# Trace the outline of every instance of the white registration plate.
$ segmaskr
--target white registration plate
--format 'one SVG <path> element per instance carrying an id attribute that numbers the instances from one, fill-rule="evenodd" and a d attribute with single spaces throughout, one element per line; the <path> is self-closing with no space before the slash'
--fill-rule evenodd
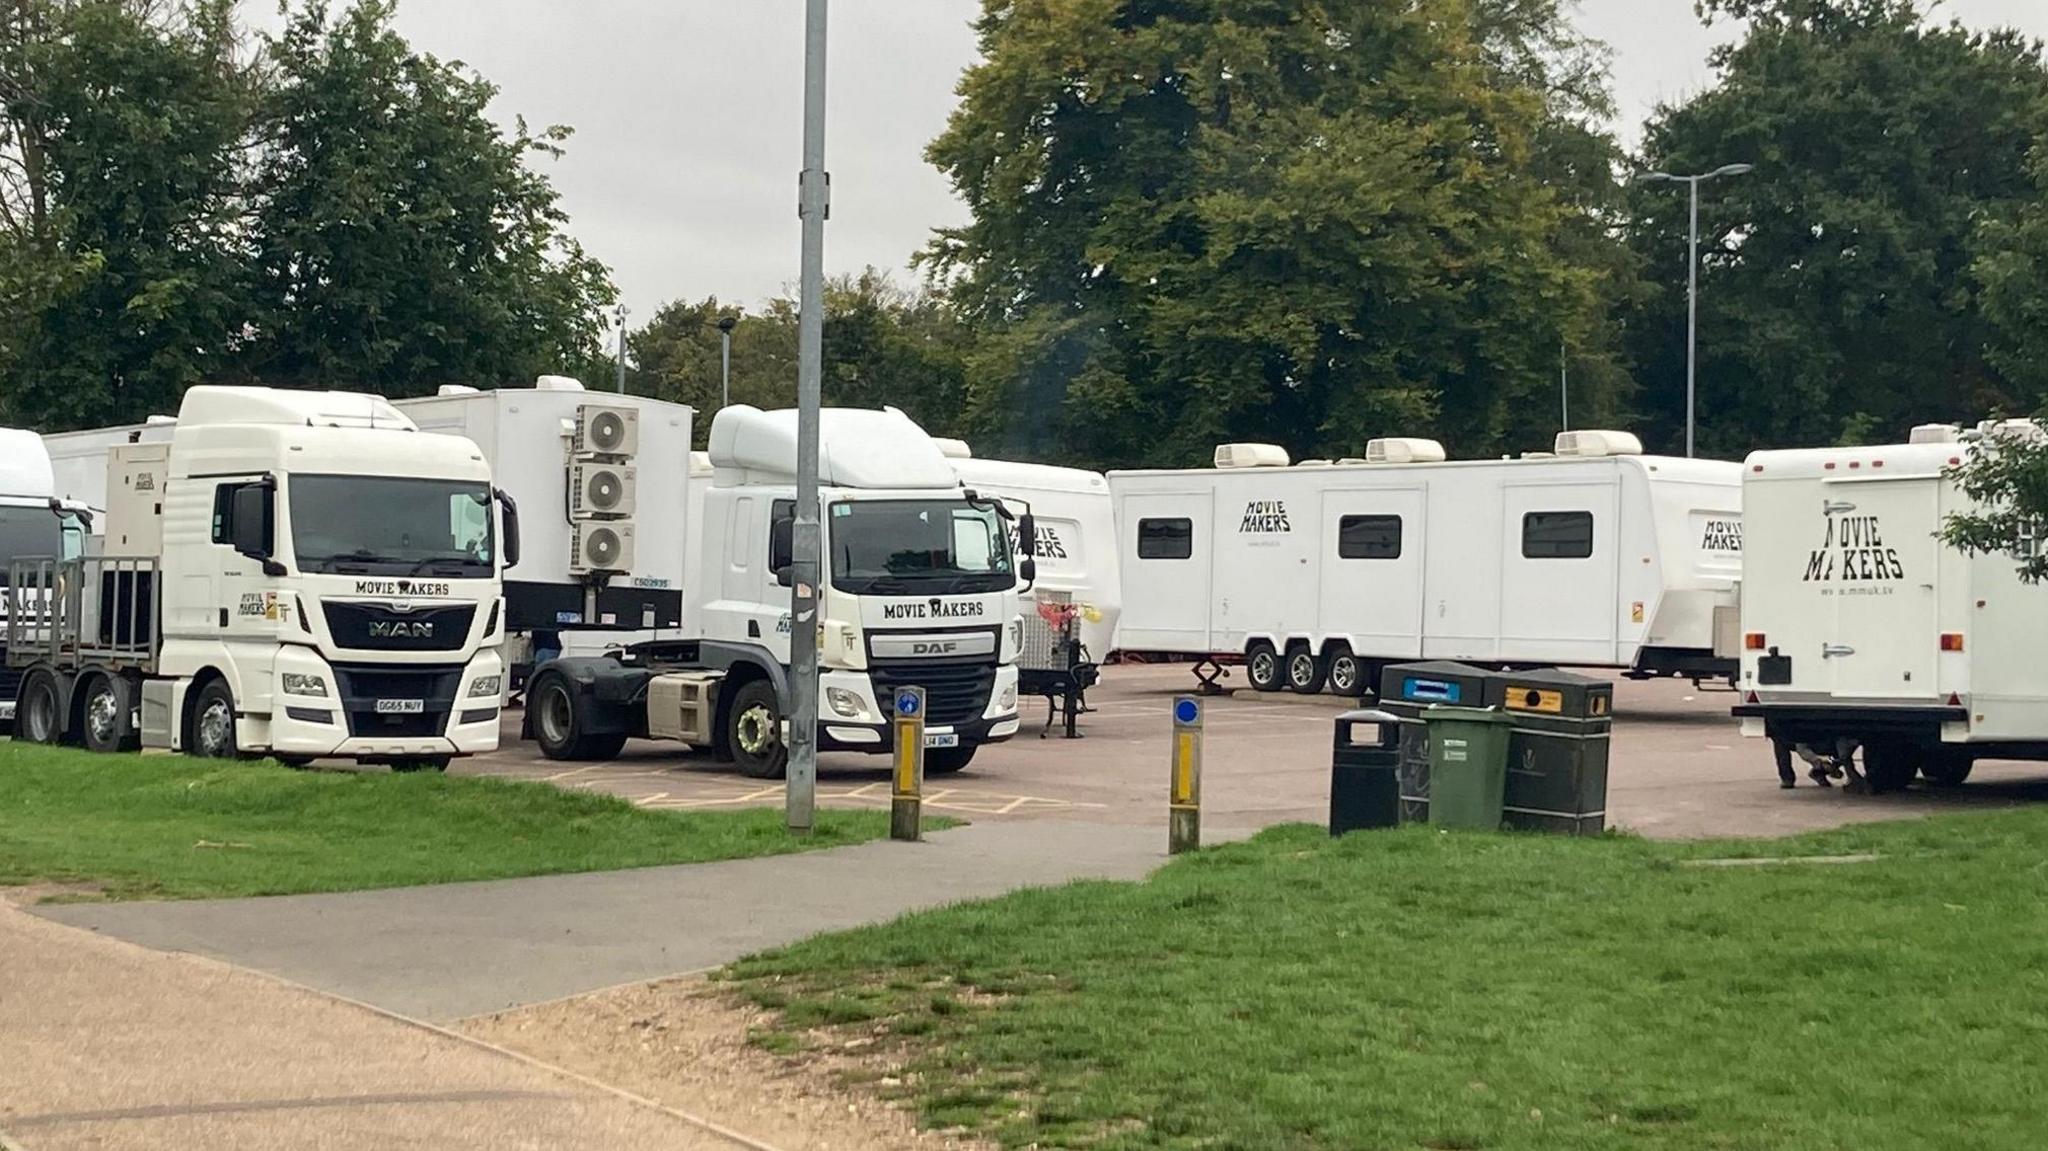
<path id="1" fill-rule="evenodd" d="M 957 733 L 927 733 L 924 738 L 924 747 L 929 748 L 956 748 L 960 742 Z"/>
<path id="2" fill-rule="evenodd" d="M 379 714 L 422 714 L 424 710 L 424 701 L 420 699 L 378 699 L 375 704 L 375 712 Z"/>

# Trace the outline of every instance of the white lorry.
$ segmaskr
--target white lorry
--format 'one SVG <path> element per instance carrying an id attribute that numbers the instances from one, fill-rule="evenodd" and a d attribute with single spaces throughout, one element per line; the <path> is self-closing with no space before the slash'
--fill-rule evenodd
<path id="1" fill-rule="evenodd" d="M 1434 658 L 1504 665 L 1565 665 L 1620 668 L 1635 676 L 1734 677 L 1735 657 L 1715 655 L 1716 614 L 1732 623 L 1741 558 L 1740 467 L 1733 463 L 1646 456 L 1632 434 L 1583 430 L 1559 435 L 1555 452 L 1516 459 L 1447 462 L 1441 445 L 1422 439 L 1375 439 L 1362 459 L 1289 465 L 1285 451 L 1266 445 L 1223 445 L 1212 469 L 1110 472 L 1120 541 L 1124 608 L 1118 643 L 1124 651 L 1244 656 L 1249 682 L 1258 689 L 1363 694 L 1386 662 Z M 1196 669 L 1210 685 L 1218 671 L 1210 661 Z"/>
<path id="2" fill-rule="evenodd" d="M 333 756 L 405 769 L 444 768 L 452 757 L 496 749 L 502 684 L 502 570 L 517 561 L 517 512 L 494 488 L 482 453 L 466 439 L 422 433 L 403 415 L 375 396 L 199 386 L 187 391 L 171 442 L 123 444 L 109 451 L 103 555 L 17 559 L 10 565 L 7 662 L 22 675 L 15 738 L 38 742 L 76 741 L 97 752 L 145 746 L 215 757 L 267 753 L 294 764 Z"/>
<path id="3" fill-rule="evenodd" d="M 676 506 L 676 517 L 701 494 L 703 523 L 685 534 L 699 542 L 685 581 L 686 640 L 638 644 L 619 655 L 561 658 L 537 669 L 528 694 L 526 731 L 552 759 L 610 758 L 632 737 L 670 739 L 710 749 L 751 777 L 778 778 L 786 768 L 785 724 L 791 708 L 789 660 L 792 640 L 819 644 L 821 697 L 817 736 L 819 749 L 882 753 L 893 750 L 894 687 L 921 686 L 927 695 L 926 770 L 944 774 L 965 768 L 980 745 L 1009 739 L 1019 728 L 1016 658 L 1022 638 L 1019 597 L 1036 572 L 1031 557 L 1013 558 L 1005 507 L 964 487 L 932 439 L 900 412 L 827 409 L 821 415 L 820 480 L 824 551 L 818 622 L 793 638 L 789 604 L 796 451 L 796 413 L 732 405 L 716 414 L 710 438 L 711 485 Z"/>
<path id="4" fill-rule="evenodd" d="M 1912 443 L 1870 447 L 1756 452 L 1748 458 L 1744 478 L 1746 540 L 1741 602 L 1742 701 L 1735 710 L 1747 734 L 1772 740 L 1782 785 L 1792 786 L 1795 756 L 1810 764 L 1818 781 L 1846 773 L 1880 792 L 1905 787 L 1919 773 L 1935 784 L 1960 784 L 1980 757 L 2048 760 L 2048 589 L 2023 583 L 2009 554 L 1967 555 L 1944 545 L 1937 536 L 1949 515 L 1972 510 L 1972 502 L 1945 474 L 1980 449 L 1987 426 L 1966 436 L 1950 426 L 1916 429 Z"/>
<path id="5" fill-rule="evenodd" d="M 54 556 L 72 560 L 83 553 L 90 515 L 57 495 L 49 457 L 36 433 L 22 429 L 0 428 L 0 594 L 8 585 L 8 568 L 14 560 L 34 556 Z M 5 643 L 5 622 L 11 617 L 6 600 L 0 597 L 0 731 L 12 726 L 21 673 L 7 665 Z M 30 618 L 39 618 L 44 606 L 39 599 L 23 604 Z"/>

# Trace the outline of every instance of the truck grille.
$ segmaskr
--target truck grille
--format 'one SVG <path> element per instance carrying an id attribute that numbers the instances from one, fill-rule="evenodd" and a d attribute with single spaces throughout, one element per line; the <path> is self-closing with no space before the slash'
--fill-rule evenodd
<path id="1" fill-rule="evenodd" d="M 870 668 L 879 706 L 886 718 L 893 719 L 895 689 L 915 685 L 926 690 L 927 725 L 950 726 L 964 724 L 981 718 L 989 703 L 996 674 L 996 663 L 984 657 L 967 660 L 906 662 L 877 661 Z"/>
<path id="2" fill-rule="evenodd" d="M 402 613 L 379 603 L 327 602 L 323 606 L 329 630 L 338 647 L 356 650 L 431 651 L 459 650 L 466 644 L 475 611 L 474 603 L 418 608 Z"/>
<path id="3" fill-rule="evenodd" d="M 444 735 L 462 675 L 462 667 L 427 666 L 415 668 L 370 667 L 335 665 L 339 695 L 350 736 L 359 737 L 423 738 Z M 379 700 L 420 701 L 421 711 L 389 713 L 377 711 Z"/>

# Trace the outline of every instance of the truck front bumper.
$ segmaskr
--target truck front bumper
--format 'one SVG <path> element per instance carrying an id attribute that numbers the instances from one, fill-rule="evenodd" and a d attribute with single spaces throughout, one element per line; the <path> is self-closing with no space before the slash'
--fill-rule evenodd
<path id="1" fill-rule="evenodd" d="M 819 748 L 823 751 L 855 751 L 877 753 L 893 753 L 895 742 L 893 724 L 859 724 L 821 719 L 819 727 Z M 955 736 L 958 746 L 973 746 L 1004 742 L 1016 735 L 1021 725 L 1019 714 L 1013 713 L 992 718 L 986 717 L 963 724 L 926 727 L 928 746 L 933 737 Z"/>
<path id="2" fill-rule="evenodd" d="M 460 757 L 498 749 L 503 664 L 495 650 L 478 652 L 460 671 L 443 673 L 452 680 L 452 694 L 437 696 L 395 676 L 341 675 L 310 648 L 282 649 L 277 664 L 279 690 L 272 702 L 266 738 L 247 744 L 292 757 L 353 759 L 367 764 L 419 758 Z M 286 672 L 318 677 L 326 694 L 286 694 L 280 689 Z M 499 679 L 500 691 L 478 696 L 469 694 L 478 684 L 494 677 Z M 395 706 L 414 710 L 381 713 L 378 700 L 389 697 Z"/>
<path id="3" fill-rule="evenodd" d="M 821 692 L 818 738 L 820 750 L 889 753 L 894 751 L 894 729 L 887 712 L 877 702 L 872 679 L 864 672 L 837 670 L 820 674 Z M 928 744 L 934 737 L 952 736 L 960 747 L 1002 742 L 1016 735 L 1021 725 L 1017 694 L 1017 670 L 1013 665 L 996 668 L 990 697 L 981 717 L 963 722 L 927 725 Z"/>

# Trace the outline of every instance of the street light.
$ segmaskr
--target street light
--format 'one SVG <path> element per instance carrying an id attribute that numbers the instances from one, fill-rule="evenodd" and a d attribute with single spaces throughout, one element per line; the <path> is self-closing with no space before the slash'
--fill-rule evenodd
<path id="1" fill-rule="evenodd" d="M 800 283 L 796 501 L 792 529 L 792 567 L 790 651 L 791 695 L 785 798 L 785 824 L 792 833 L 809 834 L 814 823 L 817 752 L 819 622 L 817 582 L 822 568 L 819 490 L 819 457 L 823 310 L 822 303 L 825 224 L 829 214 L 830 186 L 826 169 L 827 0 L 807 0 L 802 162 L 798 211 L 802 222 Z"/>
<path id="2" fill-rule="evenodd" d="M 732 316 L 721 317 L 716 326 L 721 331 L 722 353 L 722 398 L 721 407 L 730 406 L 731 338 L 737 322 Z"/>
<path id="3" fill-rule="evenodd" d="M 1690 216 L 1688 308 L 1688 348 L 1686 402 L 1686 455 L 1689 459 L 1695 455 L 1695 417 L 1696 395 L 1698 262 L 1698 212 L 1700 183 L 1718 178 L 1738 176 L 1754 171 L 1754 165 L 1745 163 L 1726 164 L 1702 175 L 1683 176 L 1657 170 L 1636 176 L 1638 182 L 1676 182 L 1688 184 L 1690 193 Z"/>
<path id="4" fill-rule="evenodd" d="M 618 327 L 618 345 L 616 375 L 616 392 L 623 394 L 626 390 L 626 370 L 627 328 L 626 321 L 631 311 L 621 303 L 616 310 L 616 316 Z"/>

